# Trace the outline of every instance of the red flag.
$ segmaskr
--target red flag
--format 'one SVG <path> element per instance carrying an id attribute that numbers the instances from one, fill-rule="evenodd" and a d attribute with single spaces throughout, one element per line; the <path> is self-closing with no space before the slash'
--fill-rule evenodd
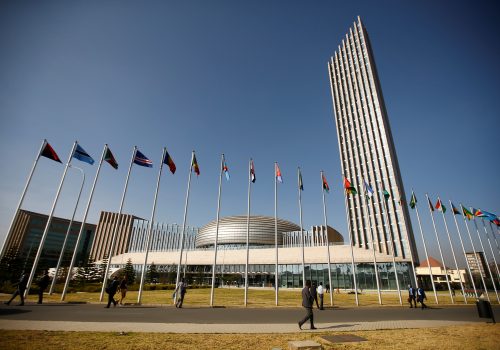
<path id="1" fill-rule="evenodd" d="M 60 159 L 54 150 L 50 145 L 48 142 L 46 142 L 44 147 L 40 154 L 40 155 L 48 158 L 60 163 L 62 163 Z"/>

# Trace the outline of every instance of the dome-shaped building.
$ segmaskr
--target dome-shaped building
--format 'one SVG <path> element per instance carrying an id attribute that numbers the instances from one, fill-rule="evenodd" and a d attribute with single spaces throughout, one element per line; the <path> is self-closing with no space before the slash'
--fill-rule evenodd
<path id="1" fill-rule="evenodd" d="M 220 218 L 219 222 L 218 245 L 246 245 L 247 227 L 247 216 L 231 216 Z M 267 216 L 250 216 L 249 233 L 249 245 L 255 246 L 260 245 L 264 246 L 269 245 L 275 246 L 275 218 Z M 200 228 L 196 237 L 195 246 L 198 248 L 214 246 L 216 231 L 216 219 Z M 282 245 L 283 241 L 283 233 L 295 231 L 300 231 L 300 226 L 285 220 L 277 219 L 278 245 Z"/>

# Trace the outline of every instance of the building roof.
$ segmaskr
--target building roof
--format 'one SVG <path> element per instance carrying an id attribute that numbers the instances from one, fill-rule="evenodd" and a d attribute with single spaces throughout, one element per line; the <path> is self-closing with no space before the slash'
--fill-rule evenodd
<path id="1" fill-rule="evenodd" d="M 443 266 L 441 262 L 436 259 L 432 257 L 429 257 L 429 259 L 422 262 L 419 267 L 429 267 L 427 266 L 434 267 L 438 267 L 443 268 Z"/>

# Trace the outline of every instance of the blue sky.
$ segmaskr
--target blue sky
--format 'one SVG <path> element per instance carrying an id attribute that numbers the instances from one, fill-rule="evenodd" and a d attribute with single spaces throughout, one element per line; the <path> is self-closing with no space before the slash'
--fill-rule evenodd
<path id="1" fill-rule="evenodd" d="M 179 170 L 174 176 L 164 171 L 157 210 L 158 221 L 181 223 L 191 151 L 195 149 L 202 175 L 193 178 L 187 224 L 199 227 L 215 218 L 220 154 L 225 152 L 232 180 L 224 183 L 221 216 L 246 214 L 249 157 L 255 160 L 257 179 L 252 191 L 252 214 L 274 215 L 273 163 L 278 160 L 285 182 L 279 186 L 279 216 L 298 223 L 296 168 L 301 165 L 304 180 L 303 213 L 305 227 L 323 223 L 319 170 L 324 170 L 332 188 L 327 198 L 329 224 L 345 235 L 346 220 L 336 132 L 326 63 L 359 14 L 366 26 L 372 43 L 407 196 L 414 187 L 422 205 L 427 191 L 435 201 L 437 196 L 500 213 L 498 178 L 500 74 L 499 8 L 495 1 L 427 1 L 411 2 L 389 1 L 249 1 L 84 1 L 2 1 L 0 9 L 0 155 L 4 161 L 0 171 L 0 238 L 2 242 L 40 143 L 45 137 L 65 161 L 75 139 L 97 160 L 107 142 L 121 167 L 117 171 L 105 165 L 101 173 L 89 219 L 95 223 L 101 210 L 117 211 L 133 146 L 137 147 L 156 164 L 153 169 L 133 167 L 124 211 L 147 219 L 150 215 L 161 149 L 166 145 Z M 22 208 L 48 214 L 64 167 L 42 158 Z M 70 171 L 54 214 L 70 218 L 81 181 L 78 172 Z M 421 205 L 421 217 L 432 256 L 438 257 L 429 214 Z M 74 160 L 74 164 L 86 169 L 87 181 L 77 218 L 81 218 L 96 168 Z M 413 225 L 422 261 L 424 256 L 413 211 Z M 435 219 L 443 242 L 445 238 L 441 216 Z M 448 226 L 454 227 L 449 215 Z"/>

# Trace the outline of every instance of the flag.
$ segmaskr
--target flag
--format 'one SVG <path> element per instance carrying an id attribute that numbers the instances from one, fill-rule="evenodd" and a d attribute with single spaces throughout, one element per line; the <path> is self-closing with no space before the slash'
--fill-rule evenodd
<path id="1" fill-rule="evenodd" d="M 198 177 L 200 175 L 200 171 L 195 154 L 193 152 L 192 168 L 191 166 L 192 170 L 197 174 Z"/>
<path id="2" fill-rule="evenodd" d="M 438 210 L 438 211 L 442 211 L 444 213 L 446 212 L 446 208 L 442 203 L 440 200 L 439 198 L 435 206 L 436 207 L 434 208 Z"/>
<path id="3" fill-rule="evenodd" d="M 428 202 L 430 210 L 433 211 L 435 210 L 429 198 L 428 197 Z"/>
<path id="4" fill-rule="evenodd" d="M 60 159 L 54 150 L 47 141 L 46 143 L 45 141 L 45 145 L 40 154 L 40 155 L 48 158 L 60 163 L 62 163 Z"/>
<path id="5" fill-rule="evenodd" d="M 252 183 L 255 183 L 256 179 L 255 171 L 254 167 L 254 163 L 252 159 L 251 161 L 250 168 L 250 178 Z"/>
<path id="6" fill-rule="evenodd" d="M 298 185 L 300 190 L 303 191 L 304 189 L 300 168 L 299 167 L 298 180 Z"/>
<path id="7" fill-rule="evenodd" d="M 227 165 L 225 159 L 223 161 L 223 165 L 222 169 L 226 178 L 227 182 L 228 181 L 230 180 L 230 176 Z"/>
<path id="8" fill-rule="evenodd" d="M 485 216 L 481 210 L 480 209 L 476 209 L 472 208 L 472 211 L 475 217 L 485 217 Z"/>
<path id="9" fill-rule="evenodd" d="M 384 189 L 383 191 L 383 195 L 386 200 L 388 200 L 390 197 L 390 195 L 388 191 Z"/>
<path id="10" fill-rule="evenodd" d="M 374 192 L 370 185 L 365 181 L 364 180 L 365 190 L 365 195 L 371 198 L 372 197 L 373 197 Z"/>
<path id="11" fill-rule="evenodd" d="M 464 207 L 462 207 L 463 209 L 463 213 L 465 217 L 469 220 L 471 220 L 472 219 L 474 215 L 468 210 Z"/>
<path id="12" fill-rule="evenodd" d="M 169 154 L 168 151 L 165 151 L 165 156 L 163 160 L 163 163 L 169 166 L 169 168 L 172 174 L 175 174 L 176 168 L 176 166 L 173 160 Z"/>
<path id="13" fill-rule="evenodd" d="M 115 159 L 110 149 L 107 146 L 106 152 L 104 158 L 104 160 L 110 164 L 114 169 L 118 169 L 118 164 Z"/>
<path id="14" fill-rule="evenodd" d="M 410 204 L 409 204 L 412 210 L 413 209 L 414 209 L 416 205 L 417 201 L 417 199 L 413 191 L 412 190 L 412 195 L 410 200 Z"/>
<path id="15" fill-rule="evenodd" d="M 497 226 L 500 226 L 500 219 L 498 218 L 495 219 L 491 221 L 491 222 Z"/>
<path id="16" fill-rule="evenodd" d="M 452 204 L 454 203 L 451 203 L 452 207 L 452 211 L 454 215 L 460 214 L 460 211 Z"/>
<path id="17" fill-rule="evenodd" d="M 94 160 L 78 143 L 77 146 L 73 154 L 73 157 L 83 162 L 85 162 L 92 165 L 93 163 L 94 165 Z"/>
<path id="18" fill-rule="evenodd" d="M 351 186 L 351 184 L 347 178 L 345 176 L 344 178 L 344 187 L 347 195 L 348 194 L 357 194 L 355 187 Z"/>
<path id="19" fill-rule="evenodd" d="M 136 150 L 136 153 L 133 162 L 138 165 L 145 167 L 149 167 L 152 168 L 153 166 L 153 164 L 151 160 L 149 159 L 143 154 L 138 150 Z"/>
<path id="20" fill-rule="evenodd" d="M 489 220 L 491 221 L 497 218 L 497 215 L 494 214 L 483 210 L 482 212 L 484 216 L 485 217 Z"/>
<path id="21" fill-rule="evenodd" d="M 283 181 L 280 169 L 278 164 L 276 162 L 276 173 L 275 175 L 278 182 L 283 183 Z"/>
<path id="22" fill-rule="evenodd" d="M 327 181 L 324 175 L 322 175 L 323 188 L 328 194 L 329 192 L 329 186 Z"/>

